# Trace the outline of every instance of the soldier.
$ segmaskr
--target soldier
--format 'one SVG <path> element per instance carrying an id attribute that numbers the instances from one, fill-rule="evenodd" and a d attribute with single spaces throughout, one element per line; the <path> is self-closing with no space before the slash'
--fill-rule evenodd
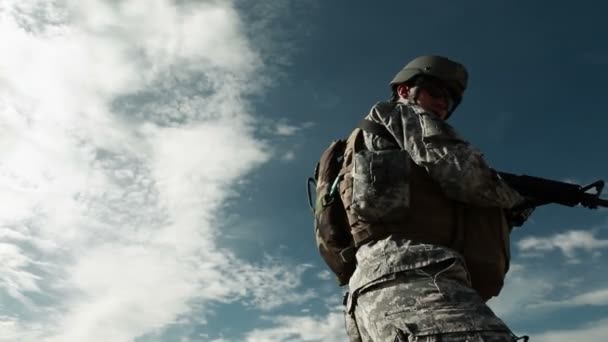
<path id="1" fill-rule="evenodd" d="M 343 177 L 340 182 L 340 192 L 356 247 L 357 266 L 349 282 L 349 293 L 346 302 L 347 331 L 352 341 L 514 341 L 518 339 L 484 302 L 499 293 L 509 266 L 509 234 L 513 225 L 522 225 L 532 210 L 520 211 L 512 209 L 524 201 L 521 195 L 507 185 L 484 160 L 481 153 L 459 135 L 446 121 L 458 106 L 467 85 L 468 72 L 461 64 L 440 56 L 421 56 L 409 62 L 390 83 L 393 93 L 391 101 L 376 104 L 347 140 Z"/>

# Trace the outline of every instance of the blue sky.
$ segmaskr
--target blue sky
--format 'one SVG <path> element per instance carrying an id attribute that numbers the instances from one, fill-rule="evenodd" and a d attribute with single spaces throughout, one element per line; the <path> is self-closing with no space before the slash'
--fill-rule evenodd
<path id="1" fill-rule="evenodd" d="M 470 86 L 460 107 L 450 122 L 483 152 L 494 168 L 583 184 L 608 177 L 605 94 L 608 72 L 606 6 L 586 0 L 575 3 L 479 1 L 433 3 L 405 1 L 304 1 L 34 0 L 30 1 L 2 0 L 0 10 L 0 152 L 0 341 L 182 341 L 343 341 L 340 291 L 319 257 L 313 239 L 311 216 L 306 204 L 305 181 L 328 142 L 346 135 L 375 102 L 388 98 L 388 82 L 407 61 L 421 54 L 441 54 L 462 62 L 470 71 Z M 532 219 L 512 236 L 512 266 L 502 295 L 489 304 L 518 334 L 529 333 L 535 341 L 604 341 L 608 335 L 607 212 L 553 205 L 538 209 Z"/>

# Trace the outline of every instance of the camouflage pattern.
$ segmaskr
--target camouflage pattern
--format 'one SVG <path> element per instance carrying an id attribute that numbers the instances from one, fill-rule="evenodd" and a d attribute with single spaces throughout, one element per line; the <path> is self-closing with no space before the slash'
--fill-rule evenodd
<path id="1" fill-rule="evenodd" d="M 372 286 L 375 282 L 380 281 L 384 278 L 399 272 L 420 268 L 443 261 L 453 259 L 459 259 L 464 263 L 463 257 L 456 251 L 446 247 L 424 244 L 416 244 L 411 241 L 390 236 L 387 238 L 370 242 L 359 247 L 356 252 L 357 266 L 349 281 L 349 288 L 351 292 L 351 296 L 364 288 Z"/>
<path id="2" fill-rule="evenodd" d="M 352 173 L 353 181 L 351 211 L 355 214 L 371 222 L 403 222 L 408 211 L 410 195 L 409 190 L 409 157 L 407 152 L 399 149 L 375 152 L 364 150 L 358 152 L 354 155 Z"/>
<path id="3" fill-rule="evenodd" d="M 350 342 L 363 342 L 361 335 L 360 335 L 356 320 L 355 320 L 354 316 L 349 313 L 346 310 L 344 311 L 345 327 L 347 335 L 349 338 Z"/>
<path id="4" fill-rule="evenodd" d="M 349 282 L 350 293 L 346 305 L 347 312 L 354 321 L 350 326 L 358 329 L 357 337 L 351 341 L 513 341 L 513 336 L 506 325 L 493 313 L 476 291 L 471 288 L 470 278 L 465 266 L 464 258 L 456 251 L 443 246 L 417 243 L 395 236 L 389 237 L 361 245 L 356 252 L 357 267 Z M 453 127 L 417 106 L 405 103 L 379 103 L 374 106 L 366 119 L 383 124 L 396 141 L 390 141 L 368 132 L 363 132 L 365 146 L 369 151 L 378 152 L 397 148 L 408 152 L 414 163 L 425 168 L 433 180 L 439 184 L 446 196 L 454 200 L 482 207 L 510 208 L 522 202 L 523 198 L 498 177 L 496 172 L 489 167 L 478 150 L 457 134 Z"/>
<path id="5" fill-rule="evenodd" d="M 388 275 L 361 289 L 355 294 L 356 305 L 347 305 L 357 324 L 360 341 L 494 341 L 499 342 L 516 341 L 507 327 L 491 310 L 470 286 L 466 269 L 459 259 L 453 259 L 425 267 Z"/>
<path id="6" fill-rule="evenodd" d="M 384 125 L 397 142 L 400 148 L 408 152 L 416 164 L 425 168 L 433 179 L 438 182 L 445 193 L 451 199 L 482 207 L 493 207 L 510 208 L 523 201 L 523 197 L 500 179 L 497 173 L 488 166 L 480 152 L 456 133 L 455 129 L 446 122 L 432 114 L 426 112 L 418 106 L 405 103 L 380 103 L 374 106 L 366 118 Z M 364 132 L 364 139 L 366 147 L 372 151 L 384 150 L 388 148 L 395 148 L 394 142 L 390 142 L 369 132 Z"/>

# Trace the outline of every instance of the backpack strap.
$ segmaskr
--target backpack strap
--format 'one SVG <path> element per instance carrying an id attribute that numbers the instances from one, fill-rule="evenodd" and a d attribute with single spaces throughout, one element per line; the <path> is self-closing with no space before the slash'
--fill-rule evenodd
<path id="1" fill-rule="evenodd" d="M 363 148 L 363 137 L 362 130 L 358 127 L 353 130 L 351 134 L 346 141 L 346 145 L 342 169 L 340 173 L 342 176 L 346 173 L 350 172 L 350 168 L 352 163 L 352 155 Z"/>
<path id="2" fill-rule="evenodd" d="M 385 126 L 381 124 L 374 121 L 368 120 L 365 118 L 358 123 L 358 127 L 364 131 L 374 134 L 392 142 L 396 142 L 395 139 L 389 132 Z"/>

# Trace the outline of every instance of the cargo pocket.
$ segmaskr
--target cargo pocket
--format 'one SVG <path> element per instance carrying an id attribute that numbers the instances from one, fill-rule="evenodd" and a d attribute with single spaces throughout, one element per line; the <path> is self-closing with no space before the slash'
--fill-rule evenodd
<path id="1" fill-rule="evenodd" d="M 410 195 L 409 180 L 410 176 L 409 161 L 409 155 L 406 151 L 398 150 L 388 150 L 379 152 L 365 151 L 357 152 L 354 156 L 352 173 L 353 181 L 352 204 L 351 208 L 354 214 L 369 222 L 380 222 L 385 223 L 400 222 L 408 216 Z"/>
<path id="2" fill-rule="evenodd" d="M 491 340 L 479 338 L 485 334 L 502 338 L 490 339 L 493 341 L 513 341 L 510 332 L 506 326 L 500 327 L 485 328 L 478 324 L 467 322 L 469 318 L 461 317 L 459 322 L 453 322 L 448 324 L 440 322 L 429 322 L 435 326 L 430 326 L 428 322 L 421 321 L 414 323 L 414 320 L 408 321 L 398 318 L 391 320 L 390 324 L 393 326 L 393 336 L 387 341 L 405 341 L 409 342 L 418 341 L 487 341 Z M 430 316 L 426 318 L 432 321 L 436 316 Z M 473 312 L 468 314 L 475 314 Z M 444 338 L 437 338 L 440 336 Z"/>
<path id="3" fill-rule="evenodd" d="M 417 340 L 412 328 L 416 328 L 402 321 L 398 320 L 399 321 L 393 321 L 394 333 L 395 337 L 389 341 L 398 342 L 412 342 Z"/>

